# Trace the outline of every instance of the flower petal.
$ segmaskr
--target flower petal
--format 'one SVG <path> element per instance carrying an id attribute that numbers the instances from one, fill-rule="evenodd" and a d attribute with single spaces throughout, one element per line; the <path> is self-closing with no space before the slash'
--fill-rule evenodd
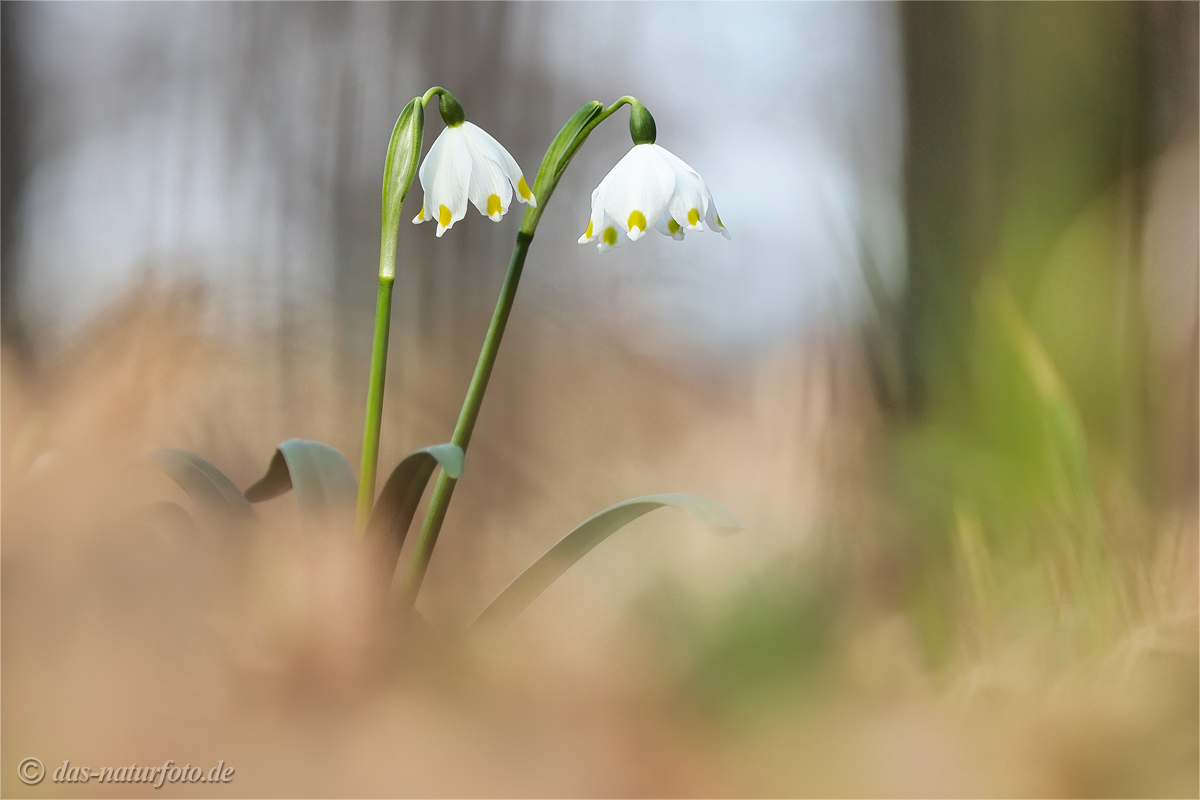
<path id="1" fill-rule="evenodd" d="M 711 193 L 708 189 L 707 185 L 702 182 L 704 191 L 706 196 L 707 204 L 707 210 L 705 219 L 705 223 L 710 230 L 720 232 L 728 241 L 732 237 L 723 224 L 715 207 L 715 203 L 712 199 Z"/>
<path id="2" fill-rule="evenodd" d="M 603 209 L 599 202 L 601 191 L 599 186 L 592 192 L 591 203 L 591 211 L 588 224 L 583 234 L 578 241 L 579 244 L 584 244 L 595 240 L 599 237 L 604 225 L 604 214 Z"/>
<path id="3" fill-rule="evenodd" d="M 472 170 L 471 153 L 459 127 L 446 127 L 435 141 L 420 169 L 419 176 L 425 193 L 422 212 L 413 222 L 435 219 L 438 223 L 436 234 L 439 238 L 457 221 L 465 216 L 467 196 Z"/>
<path id="4" fill-rule="evenodd" d="M 701 221 L 707 212 L 708 194 L 702 178 L 688 165 L 669 151 L 658 145 L 653 145 L 664 159 L 672 168 L 676 175 L 676 185 L 668 206 L 670 214 L 678 224 L 694 231 L 703 231 L 704 227 Z"/>
<path id="5" fill-rule="evenodd" d="M 508 210 L 512 197 L 512 189 L 500 165 L 495 161 L 468 135 L 465 139 L 471 152 L 472 160 L 472 169 L 468 191 L 468 198 L 482 214 L 498 222 Z"/>
<path id="6" fill-rule="evenodd" d="M 520 200 L 536 208 L 537 202 L 525 181 L 520 167 L 504 147 L 487 132 L 470 122 L 464 122 L 461 126 L 476 149 L 495 162 L 507 177 Z"/>
<path id="7" fill-rule="evenodd" d="M 602 254 L 613 248 L 622 246 L 631 240 L 619 224 L 606 214 L 604 218 L 604 224 L 598 233 L 598 250 Z"/>
<path id="8" fill-rule="evenodd" d="M 633 241 L 644 235 L 648 226 L 657 222 L 666 209 L 675 187 L 675 171 L 652 145 L 635 145 L 613 168 L 597 187 L 599 206 Z"/>
<path id="9" fill-rule="evenodd" d="M 433 180 L 439 170 L 443 151 L 445 147 L 445 129 L 435 140 L 420 167 L 418 173 L 418 177 L 423 191 L 423 202 L 420 213 L 412 220 L 413 224 L 418 224 L 433 218 L 429 211 L 431 207 L 429 195 Z"/>
<path id="10" fill-rule="evenodd" d="M 664 213 L 655 225 L 656 230 L 663 234 L 671 237 L 677 241 L 682 241 L 685 237 L 685 229 L 674 219 L 670 213 Z"/>

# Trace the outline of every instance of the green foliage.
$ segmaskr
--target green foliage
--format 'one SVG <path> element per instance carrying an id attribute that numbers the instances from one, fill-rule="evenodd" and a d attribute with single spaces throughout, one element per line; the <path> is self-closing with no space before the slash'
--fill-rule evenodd
<path id="1" fill-rule="evenodd" d="M 818 686 L 827 685 L 838 644 L 838 611 L 845 599 L 842 585 L 814 561 L 806 566 L 778 563 L 743 583 L 729 599 L 721 601 L 719 613 L 708 612 L 687 590 L 668 581 L 642 600 L 651 637 L 677 672 L 682 687 L 701 708 L 714 715 L 730 718 L 754 717 L 778 711 L 781 701 L 804 704 Z"/>
<path id="2" fill-rule="evenodd" d="M 304 524 L 311 529 L 317 526 L 349 529 L 352 524 L 357 484 L 349 464 L 338 450 L 318 442 L 293 438 L 279 445 L 264 477 L 246 490 L 245 497 L 251 502 L 263 502 L 294 489 Z"/>
<path id="3" fill-rule="evenodd" d="M 244 517 L 254 515 L 250 506 L 294 490 L 303 523 L 308 530 L 336 529 L 350 530 L 354 514 L 357 485 L 349 464 L 339 451 L 320 442 L 294 439 L 280 443 L 264 476 L 242 493 L 213 465 L 193 453 L 175 449 L 154 451 L 141 459 L 172 476 L 198 503 Z M 686 511 L 716 531 L 737 531 L 744 525 L 721 505 L 692 495 L 672 493 L 634 498 L 611 506 L 580 524 L 507 586 L 474 621 L 473 627 L 507 625 L 566 570 L 614 532 L 650 511 L 666 506 Z M 391 473 L 372 511 L 364 538 L 378 567 L 378 591 L 386 594 L 414 514 L 435 468 L 440 467 L 451 480 L 462 474 L 465 453 L 453 443 L 425 447 L 406 456 Z M 159 517 L 174 522 L 187 513 L 175 503 L 160 503 L 143 510 L 148 523 Z"/>
<path id="4" fill-rule="evenodd" d="M 916 556 L 907 605 L 919 622 L 930 660 L 939 662 L 960 644 L 1027 635 L 1031 620 L 1055 620 L 1046 634 L 1052 648 L 1099 644 L 1128 620 L 1130 587 L 1114 565 L 1120 536 L 1150 537 L 1119 520 L 1141 517 L 1147 489 L 1146 331 L 1140 270 L 1138 173 L 1145 161 L 1145 8 L 1134 4 L 915 4 L 906 8 L 910 36 L 909 283 L 900 320 L 907 404 L 893 431 L 890 475 L 904 506 Z"/>
<path id="5" fill-rule="evenodd" d="M 614 505 L 594 515 L 575 528 L 509 584 L 480 614 L 472 624 L 473 628 L 506 626 L 571 566 L 616 531 L 645 514 L 665 506 L 670 506 L 690 513 L 709 527 L 719 531 L 734 531 L 742 529 L 743 525 L 732 513 L 717 503 L 687 494 L 672 493 L 634 498 Z"/>
<path id="6" fill-rule="evenodd" d="M 245 520 L 253 517 L 253 511 L 248 501 L 236 487 L 222 472 L 209 462 L 196 454 L 178 448 L 168 448 L 153 451 L 142 456 L 139 461 L 155 468 L 172 478 L 199 507 L 211 510 L 228 519 Z"/>
<path id="7" fill-rule="evenodd" d="M 380 585 L 385 591 L 392 578 L 408 531 L 418 505 L 435 467 L 440 466 L 447 475 L 456 479 L 462 474 L 464 458 L 462 450 L 454 444 L 441 444 L 420 449 L 406 456 L 393 471 L 386 482 L 377 500 L 365 533 L 367 544 L 376 550 L 380 571 Z"/>

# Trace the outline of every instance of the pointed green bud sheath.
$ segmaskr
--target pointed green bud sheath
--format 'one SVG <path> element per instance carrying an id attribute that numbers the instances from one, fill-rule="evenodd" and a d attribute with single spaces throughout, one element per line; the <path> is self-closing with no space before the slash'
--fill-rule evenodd
<path id="1" fill-rule="evenodd" d="M 533 191 L 539 202 L 536 208 L 527 208 L 522 223 L 521 230 L 529 234 L 535 229 L 547 201 L 552 194 L 567 165 L 587 135 L 587 127 L 601 112 L 604 106 L 596 101 L 592 101 L 578 110 L 560 130 L 546 152 L 535 179 Z"/>
<path id="2" fill-rule="evenodd" d="M 591 123 L 603 111 L 603 105 L 597 101 L 591 101 L 578 110 L 561 129 L 552 142 L 545 155 L 537 177 L 539 184 L 545 179 L 552 182 L 549 187 L 551 191 L 564 172 L 571 159 L 587 137 Z"/>
<path id="3" fill-rule="evenodd" d="M 394 256 L 402 203 L 409 190 L 417 173 L 422 147 L 424 115 L 422 99 L 417 97 L 405 106 L 398 118 L 393 130 L 386 158 L 382 192 L 382 232 L 380 277 L 385 278 L 394 278 Z"/>
<path id="4" fill-rule="evenodd" d="M 630 103 L 631 107 L 629 124 L 631 136 L 635 145 L 646 144 L 653 144 L 656 139 L 656 127 L 654 119 L 648 110 L 639 102 L 635 100 Z"/>
<path id="5" fill-rule="evenodd" d="M 461 125 L 465 119 L 465 114 L 461 105 L 453 95 L 444 89 L 440 92 L 439 101 L 439 107 L 443 120 L 448 127 L 456 127 Z"/>

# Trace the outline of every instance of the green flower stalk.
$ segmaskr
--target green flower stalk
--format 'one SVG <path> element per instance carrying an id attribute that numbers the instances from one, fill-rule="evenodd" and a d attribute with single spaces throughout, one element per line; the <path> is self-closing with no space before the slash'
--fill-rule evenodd
<path id="1" fill-rule="evenodd" d="M 391 300 L 395 274 L 396 243 L 402 203 L 415 177 L 419 176 L 426 200 L 413 223 L 436 219 L 438 238 L 465 214 L 468 199 L 492 221 L 499 221 L 508 210 L 515 191 L 521 202 L 536 208 L 536 201 L 513 157 L 486 132 L 466 120 L 462 106 L 452 94 L 437 85 L 407 105 L 395 124 L 387 156 L 383 186 L 380 278 L 355 518 L 357 530 L 364 531 L 370 518 L 374 500 L 390 322 Z M 423 136 L 424 108 L 436 97 L 445 126 L 418 172 Z"/>
<path id="2" fill-rule="evenodd" d="M 424 98 L 414 98 L 403 109 L 394 126 L 386 158 L 382 191 L 381 238 L 379 284 L 364 429 L 355 518 L 357 530 L 364 531 L 370 516 L 374 499 L 390 326 L 392 292 L 395 275 L 396 248 L 402 203 L 416 175 L 422 146 L 424 119 Z"/>
<path id="3" fill-rule="evenodd" d="M 532 192 L 518 190 L 522 197 L 530 195 L 497 304 L 451 440 L 466 453 L 516 294 L 528 251 L 545 206 L 570 162 L 591 132 L 623 105 L 631 105 L 630 131 L 636 147 L 617 165 L 593 195 L 593 220 L 598 196 L 617 196 L 623 184 L 631 200 L 642 205 L 627 211 L 615 204 L 611 210 L 621 222 L 614 222 L 605 206 L 598 224 L 589 223 L 586 241 L 602 236 L 601 251 L 616 244 L 618 228 L 626 239 L 638 239 L 649 223 L 679 240 L 682 225 L 702 230 L 699 219 L 711 220 L 709 228 L 724 233 L 706 185 L 692 169 L 653 142 L 657 134 L 653 117 L 637 99 L 626 95 L 606 108 L 594 101 L 580 108 L 561 129 L 544 155 Z M 457 481 L 443 471 L 439 476 L 404 579 L 402 595 L 407 606 L 415 603 Z M 417 222 L 432 218 L 427 209 L 436 209 L 439 237 L 461 214 L 432 195 L 426 174 L 438 146 L 436 142 L 421 169 L 422 186 L 426 189 L 426 201 Z M 648 175 L 640 168 L 649 158 L 653 167 L 663 167 Z M 441 170 L 452 160 L 443 153 L 437 163 Z M 465 211 L 467 186 L 462 188 L 461 208 Z M 476 197 L 470 198 L 486 214 Z M 655 148 L 650 156 L 643 148 Z M 444 186 L 441 196 L 450 196 Z"/>

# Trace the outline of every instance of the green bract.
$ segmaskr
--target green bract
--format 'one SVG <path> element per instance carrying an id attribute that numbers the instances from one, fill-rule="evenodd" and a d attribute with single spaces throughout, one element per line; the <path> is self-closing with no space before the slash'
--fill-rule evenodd
<path id="1" fill-rule="evenodd" d="M 551 143 L 544 156 L 535 179 L 534 194 L 541 199 L 541 207 L 527 209 L 522 224 L 522 230 L 528 232 L 535 228 L 541 215 L 541 210 L 549 199 L 575 151 L 582 142 L 579 134 L 601 113 L 603 106 L 597 101 L 592 101 L 581 108 L 568 120 Z"/>
<path id="2" fill-rule="evenodd" d="M 385 163 L 382 197 L 382 231 L 380 277 L 394 278 L 395 268 L 394 255 L 402 204 L 416 175 L 420 159 L 423 137 L 424 111 L 421 98 L 414 98 L 403 109 L 394 126 Z"/>

